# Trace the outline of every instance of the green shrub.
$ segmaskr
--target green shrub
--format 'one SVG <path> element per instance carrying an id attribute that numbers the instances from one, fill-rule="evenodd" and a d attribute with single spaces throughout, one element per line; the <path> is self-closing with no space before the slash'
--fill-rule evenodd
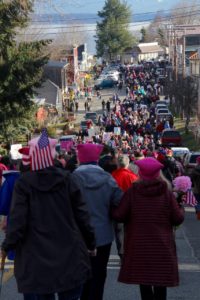
<path id="1" fill-rule="evenodd" d="M 7 150 L 1 147 L 0 148 L 0 155 L 5 156 L 3 155 L 7 155 Z"/>
<path id="2" fill-rule="evenodd" d="M 54 138 L 56 137 L 56 128 L 54 127 L 47 127 L 48 135 L 49 137 Z"/>

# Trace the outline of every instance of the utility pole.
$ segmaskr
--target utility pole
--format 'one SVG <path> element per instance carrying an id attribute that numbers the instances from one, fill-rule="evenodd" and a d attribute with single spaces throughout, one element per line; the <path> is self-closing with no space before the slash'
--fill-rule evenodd
<path id="1" fill-rule="evenodd" d="M 178 79 L 178 62 L 177 47 L 177 39 L 176 32 L 174 29 L 174 52 L 175 66 L 175 73 L 176 83 Z"/>
<path id="2" fill-rule="evenodd" d="M 183 40 L 182 55 L 182 67 L 183 73 L 182 71 L 183 75 L 183 78 L 187 77 L 186 76 L 186 59 L 185 54 L 186 42 L 185 29 L 184 31 Z"/>
<path id="3" fill-rule="evenodd" d="M 168 37 L 168 41 L 169 55 L 169 62 L 171 62 L 172 54 L 171 56 L 172 52 L 171 54 L 172 50 L 171 52 L 172 48 L 171 50 L 172 42 L 171 44 L 172 38 L 172 25 L 167 24 L 169 25 L 166 26 Z"/>
<path id="4" fill-rule="evenodd" d="M 173 71 L 174 69 L 175 64 L 174 61 L 174 37 L 173 28 L 171 31 L 171 50 L 172 56 L 171 54 L 172 65 Z"/>

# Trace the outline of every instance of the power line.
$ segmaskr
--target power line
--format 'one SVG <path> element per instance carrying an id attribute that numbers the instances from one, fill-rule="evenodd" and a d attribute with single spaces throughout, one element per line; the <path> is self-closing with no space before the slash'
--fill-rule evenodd
<path id="1" fill-rule="evenodd" d="M 190 9 L 190 8 L 193 9 L 200 8 L 200 3 L 199 5 L 187 6 L 182 7 L 178 8 L 163 10 L 154 11 L 142 13 L 136 13 L 132 15 L 135 16 L 140 16 L 152 14 L 158 13 L 157 14 L 161 13 L 174 12 L 172 11 L 176 12 L 177 10 Z M 101 18 L 96 15 L 96 17 L 86 18 L 72 18 L 68 19 L 68 20 L 73 21 L 91 20 L 96 20 L 97 18 Z M 48 20 L 40 20 L 42 21 L 35 20 L 31 20 L 31 22 L 36 23 L 45 23 L 50 21 Z M 58 21 L 61 22 L 66 22 L 67 20 L 62 20 L 62 19 Z M 68 14 L 62 14 L 61 17 L 64 16 L 68 16 Z M 56 15 L 55 13 L 54 15 Z M 49 17 L 51 17 L 50 15 Z M 168 17 L 170 17 L 169 15 Z M 141 22 L 140 20 L 139 22 Z"/>
<path id="2" fill-rule="evenodd" d="M 156 21 L 156 19 L 155 22 L 159 22 L 159 23 L 166 20 L 172 20 L 180 18 L 196 16 L 200 14 L 200 10 L 198 10 L 194 12 L 189 14 L 173 16 L 169 18 L 167 17 L 163 17 Z M 118 25 L 127 25 L 129 24 L 130 27 L 136 27 L 140 24 L 142 25 L 149 24 L 150 20 L 151 21 L 155 19 L 150 18 L 150 19 L 143 21 L 145 22 L 136 22 L 133 24 L 131 23 L 118 23 Z M 59 26 L 61 27 L 53 26 L 55 27 L 50 29 L 67 29 L 74 28 L 72 29 L 79 28 L 83 28 L 83 25 L 75 25 L 73 26 Z M 96 31 L 96 28 L 92 29 L 90 29 L 80 30 L 76 31 L 77 33 L 80 32 L 87 32 Z M 32 27 L 29 29 L 34 30 L 35 28 L 35 30 L 39 29 L 42 30 L 47 29 L 49 28 L 42 27 L 40 28 Z M 49 35 L 57 34 L 60 32 L 45 32 L 45 34 L 51 34 Z M 59 33 L 75 33 L 75 31 L 71 31 L 64 32 L 62 31 Z M 26 33 L 26 35 L 36 35 L 33 33 Z M 116 25 L 113 25 L 115 29 L 116 29 Z M 111 29 L 112 26 L 111 26 L 107 29 Z M 24 35 L 19 33 L 18 35 Z M 89 24 L 88 27 L 90 26 Z M 139 23 L 137 24 L 135 23 Z"/>

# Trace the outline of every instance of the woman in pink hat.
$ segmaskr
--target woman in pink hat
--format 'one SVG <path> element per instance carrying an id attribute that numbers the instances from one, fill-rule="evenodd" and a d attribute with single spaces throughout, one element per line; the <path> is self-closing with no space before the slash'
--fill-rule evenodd
<path id="1" fill-rule="evenodd" d="M 125 231 L 124 250 L 124 255 L 118 281 L 128 284 L 140 284 L 141 300 L 167 300 L 167 287 L 177 286 L 179 283 L 178 268 L 175 241 L 173 231 L 173 227 L 182 223 L 184 219 L 184 209 L 178 205 L 168 184 L 161 174 L 162 164 L 153 158 L 149 157 L 135 162 L 139 168 L 139 180 L 133 183 L 132 187 L 125 193 L 119 206 L 114 209 L 112 213 L 114 219 L 120 222 L 126 223 Z"/>

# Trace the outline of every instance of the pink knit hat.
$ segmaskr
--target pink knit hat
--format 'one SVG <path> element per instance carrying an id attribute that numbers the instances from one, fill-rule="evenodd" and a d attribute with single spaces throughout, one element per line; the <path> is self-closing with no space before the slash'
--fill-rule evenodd
<path id="1" fill-rule="evenodd" d="M 81 163 L 98 162 L 100 155 L 103 149 L 103 145 L 98 144 L 94 144 L 89 143 L 85 144 L 79 144 L 77 147 L 77 153 L 79 162 Z"/>
<path id="2" fill-rule="evenodd" d="M 149 157 L 141 160 L 135 161 L 135 163 L 139 168 L 139 174 L 142 179 L 147 180 L 152 180 L 158 177 L 161 169 L 164 167 L 162 164 L 155 159 L 151 157 Z"/>
<path id="3" fill-rule="evenodd" d="M 28 147 L 23 147 L 18 150 L 19 153 L 22 154 L 22 164 L 25 166 L 30 165 L 31 161 L 29 153 L 30 151 L 30 147 L 26 146 Z"/>

